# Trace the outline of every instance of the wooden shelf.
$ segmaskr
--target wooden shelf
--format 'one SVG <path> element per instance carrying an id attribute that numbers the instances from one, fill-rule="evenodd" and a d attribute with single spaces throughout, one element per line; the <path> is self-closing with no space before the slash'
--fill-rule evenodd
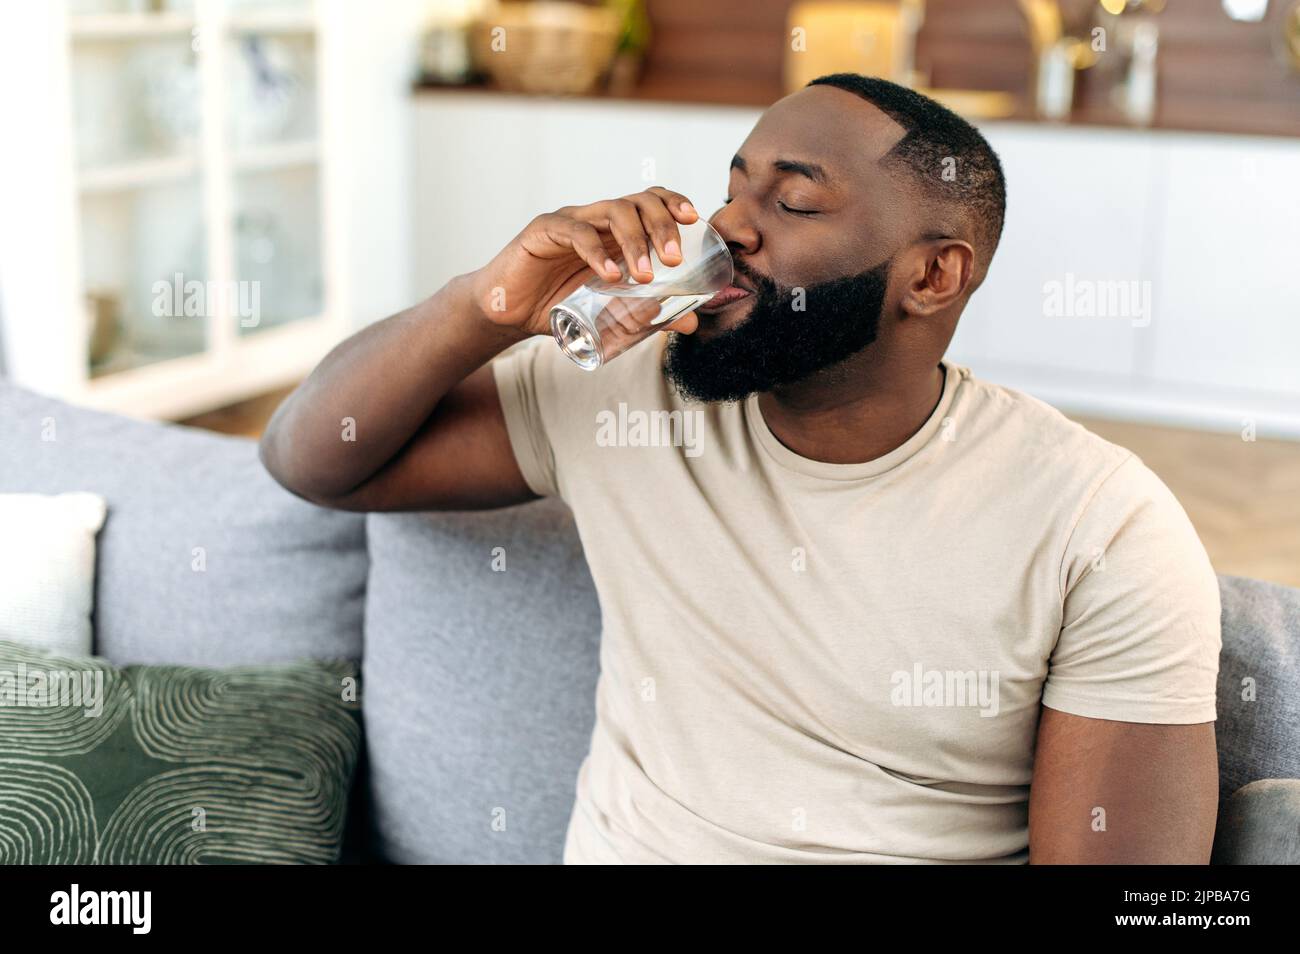
<path id="1" fill-rule="evenodd" d="M 193 16 L 171 13 L 123 13 L 119 14 L 77 14 L 69 17 L 69 31 L 74 40 L 127 40 L 152 37 L 189 35 L 196 24 Z"/>
<path id="2" fill-rule="evenodd" d="M 78 172 L 77 179 L 78 187 L 83 195 L 133 190 L 178 181 L 195 175 L 198 167 L 196 158 L 190 155 L 143 159 L 84 169 Z"/>
<path id="3" fill-rule="evenodd" d="M 277 10 L 242 12 L 231 16 L 226 22 L 230 32 L 240 33 L 313 34 L 316 28 L 315 20 L 309 9 L 302 10 Z"/>
<path id="4" fill-rule="evenodd" d="M 318 317 L 297 319 L 250 335 L 236 337 L 225 354 L 209 350 L 111 371 L 89 379 L 75 398 L 77 403 L 107 411 L 161 419 L 175 419 L 201 413 L 242 398 L 282 387 L 305 377 L 340 337 L 338 321 L 324 315 Z"/>
<path id="5" fill-rule="evenodd" d="M 76 41 L 121 41 L 172 36 L 188 36 L 193 30 L 197 23 L 193 16 L 175 13 L 109 13 L 105 14 L 76 14 L 69 17 L 69 33 Z M 232 15 L 225 22 L 226 28 L 233 33 L 313 34 L 317 28 L 311 10 L 269 10 L 244 12 Z"/>
<path id="6" fill-rule="evenodd" d="M 1189 0 L 1170 4 L 1153 20 L 1159 29 L 1157 113 L 1150 129 L 1300 137 L 1300 76 L 1277 51 L 1282 22 L 1291 3 L 1272 3 L 1264 23 L 1240 23 L 1229 20 L 1216 0 Z M 784 96 L 783 67 L 788 45 L 788 14 L 795 0 L 647 0 L 653 28 L 639 87 L 623 96 L 594 96 L 614 100 L 765 108 Z M 927 0 L 925 19 L 917 39 L 916 64 L 927 85 L 953 91 L 1000 91 L 1017 99 L 1016 110 L 999 118 L 1039 122 L 1032 109 L 1033 59 L 1024 16 L 1012 0 Z M 1089 127 L 1135 128 L 1109 104 L 1109 86 L 1093 69 L 1077 75 L 1076 110 L 1068 122 Z"/>
<path id="7" fill-rule="evenodd" d="M 463 93 L 467 95 L 516 96 L 541 99 L 595 100 L 714 106 L 766 107 L 784 95 L 778 86 L 724 81 L 705 84 L 683 79 L 672 81 L 667 80 L 641 84 L 632 91 L 618 94 L 600 91 L 570 96 L 543 96 L 503 90 L 487 84 L 450 85 L 420 80 L 414 84 L 415 93 Z"/>

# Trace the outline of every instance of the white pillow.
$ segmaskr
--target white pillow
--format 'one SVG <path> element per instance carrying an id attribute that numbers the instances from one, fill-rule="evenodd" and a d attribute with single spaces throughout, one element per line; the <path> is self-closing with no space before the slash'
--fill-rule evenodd
<path id="1" fill-rule="evenodd" d="M 36 494 L 0 494 L 0 638 L 66 655 L 91 655 L 92 646 L 91 614 L 94 598 L 96 535 L 106 516 L 105 498 L 92 493 L 78 492 L 51 496 Z"/>

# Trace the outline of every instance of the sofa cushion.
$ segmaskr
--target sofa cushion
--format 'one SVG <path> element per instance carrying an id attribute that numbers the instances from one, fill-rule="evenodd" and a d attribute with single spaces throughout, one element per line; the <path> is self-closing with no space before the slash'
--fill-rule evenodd
<path id="1" fill-rule="evenodd" d="M 171 666 L 133 666 L 117 669 L 98 658 L 52 654 L 0 640 L 0 810 L 0 864 L 330 863 L 338 859 L 349 790 L 360 747 L 359 692 L 355 662 L 311 662 L 212 669 Z"/>
<path id="2" fill-rule="evenodd" d="M 52 495 L 0 493 L 0 612 L 0 637 L 55 652 L 89 655 L 93 648 L 92 621 L 95 575 L 96 536 L 106 518 L 106 503 L 101 496 L 84 492 Z"/>
<path id="3" fill-rule="evenodd" d="M 96 492 L 108 500 L 108 516 L 99 537 L 94 622 L 96 653 L 115 663 L 163 663 L 218 666 L 315 658 L 359 659 L 367 561 L 363 516 L 327 511 L 300 500 L 278 486 L 259 463 L 255 441 L 85 410 L 0 381 L 0 492 Z"/>
<path id="4" fill-rule="evenodd" d="M 547 499 L 493 512 L 370 516 L 368 530 L 371 552 L 363 668 L 367 681 L 366 726 L 375 845 L 382 858 L 402 863 L 559 863 L 578 772 L 589 745 L 599 664 L 600 608 L 570 513 L 562 501 Z"/>
<path id="5" fill-rule="evenodd" d="M 1212 863 L 1222 865 L 1300 865 L 1300 779 L 1269 779 L 1252 782 L 1225 798 L 1219 829 L 1216 834 Z"/>
<path id="6" fill-rule="evenodd" d="M 1219 755 L 1221 808 L 1226 808 L 1229 796 L 1248 783 L 1263 779 L 1300 779 L 1300 590 L 1250 579 L 1220 576 L 1223 640 L 1218 680 L 1216 736 Z"/>

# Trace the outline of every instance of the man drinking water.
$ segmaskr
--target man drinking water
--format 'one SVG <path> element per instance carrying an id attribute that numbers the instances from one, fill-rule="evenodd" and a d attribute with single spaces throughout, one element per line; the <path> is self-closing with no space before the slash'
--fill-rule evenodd
<path id="1" fill-rule="evenodd" d="M 976 129 L 925 96 L 881 80 L 841 73 L 819 79 L 768 108 L 732 159 L 726 204 L 710 217 L 735 260 L 734 287 L 594 374 L 576 368 L 549 337 L 548 310 L 621 251 L 644 282 L 651 245 L 666 266 L 680 262 L 677 227 L 700 216 L 687 197 L 663 188 L 538 215 L 490 263 L 452 280 L 433 297 L 342 342 L 278 410 L 261 445 L 266 468 L 291 491 L 324 506 L 361 510 L 494 509 L 554 494 L 571 506 L 601 602 L 603 631 L 595 726 L 564 848 L 566 862 L 1001 862 L 1206 863 L 1216 815 L 1215 686 L 1220 641 L 1218 583 L 1180 504 L 1141 461 L 1026 395 L 982 381 L 943 357 L 966 303 L 985 278 L 1002 230 L 1006 189 L 998 158 Z M 609 414 L 696 413 L 694 454 L 679 442 L 598 440 Z M 355 440 L 340 440 L 341 419 L 355 420 Z"/>

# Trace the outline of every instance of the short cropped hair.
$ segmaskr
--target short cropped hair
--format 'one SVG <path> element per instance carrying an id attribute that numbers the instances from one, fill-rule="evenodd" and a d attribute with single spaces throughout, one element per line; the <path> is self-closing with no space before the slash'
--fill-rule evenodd
<path id="1" fill-rule="evenodd" d="M 825 85 L 848 91 L 872 103 L 904 129 L 906 133 L 881 161 L 902 167 L 916 179 L 924 194 L 942 204 L 957 208 L 970 221 L 977 245 L 976 254 L 986 269 L 1000 240 L 1005 215 L 1006 187 L 1001 163 L 989 143 L 975 127 L 940 103 L 911 89 L 886 80 L 853 73 L 836 73 L 813 79 L 807 86 Z"/>

